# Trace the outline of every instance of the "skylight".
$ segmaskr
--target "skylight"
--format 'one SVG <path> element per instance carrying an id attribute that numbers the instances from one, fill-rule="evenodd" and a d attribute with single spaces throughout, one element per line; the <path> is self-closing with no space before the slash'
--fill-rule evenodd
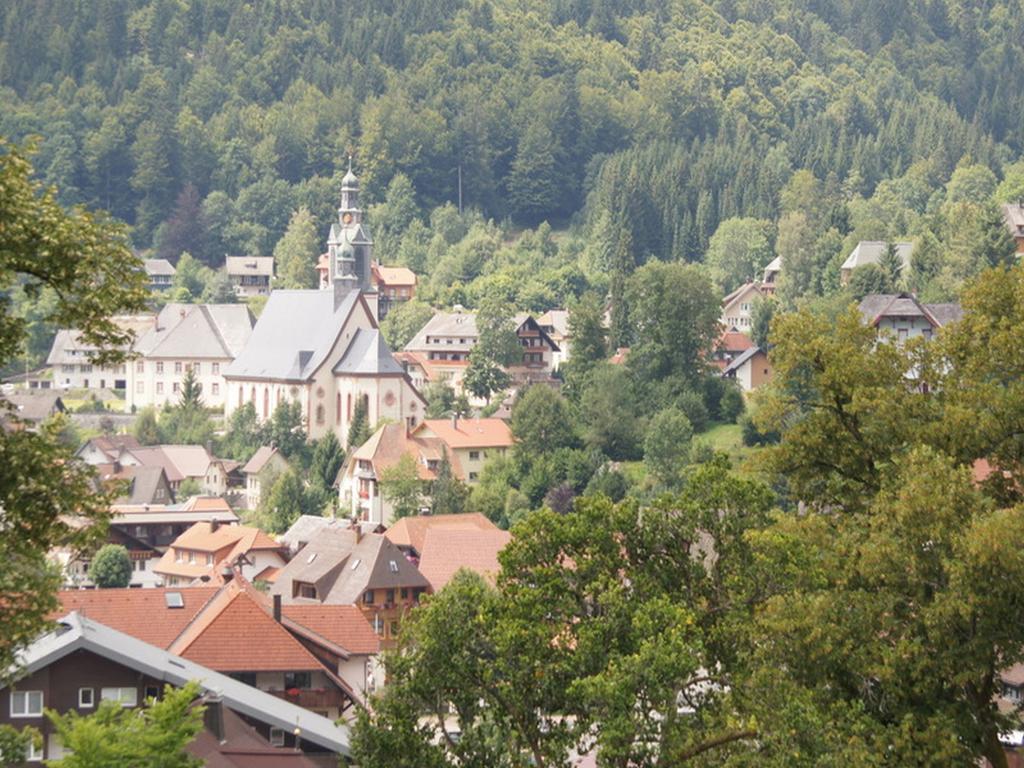
<path id="1" fill-rule="evenodd" d="M 165 592 L 165 603 L 168 608 L 179 609 L 184 607 L 184 602 L 181 592 Z"/>
<path id="2" fill-rule="evenodd" d="M 392 573 L 398 573 L 399 569 L 396 560 L 389 560 L 389 568 Z"/>
<path id="3" fill-rule="evenodd" d="M 313 563 L 316 558 L 318 553 L 314 552 L 315 553 L 310 554 L 307 560 L 307 564 L 309 564 Z"/>
<path id="4" fill-rule="evenodd" d="M 361 560 L 359 559 L 355 559 L 351 567 L 351 570 L 356 570 L 360 564 Z"/>

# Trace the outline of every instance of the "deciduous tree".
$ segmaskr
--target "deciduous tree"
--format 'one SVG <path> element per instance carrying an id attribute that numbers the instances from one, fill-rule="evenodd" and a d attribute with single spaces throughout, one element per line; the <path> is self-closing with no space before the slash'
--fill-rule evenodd
<path id="1" fill-rule="evenodd" d="M 129 586 L 133 567 L 128 552 L 124 546 L 113 544 L 108 544 L 103 547 L 95 554 L 89 568 L 89 577 L 99 588 L 123 588 Z"/>

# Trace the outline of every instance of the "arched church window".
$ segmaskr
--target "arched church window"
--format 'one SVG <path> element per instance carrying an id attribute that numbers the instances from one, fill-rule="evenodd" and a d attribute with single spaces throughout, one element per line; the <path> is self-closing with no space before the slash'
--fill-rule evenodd
<path id="1" fill-rule="evenodd" d="M 325 418 L 325 410 L 323 404 L 318 404 L 316 410 L 316 423 L 319 425 L 323 425 Z"/>
<path id="2" fill-rule="evenodd" d="M 350 392 L 347 396 L 346 413 L 346 419 L 351 420 L 352 416 L 352 396 Z"/>
<path id="3" fill-rule="evenodd" d="M 341 411 L 342 405 L 341 394 L 337 392 L 336 397 L 336 424 L 341 425 Z"/>
<path id="4" fill-rule="evenodd" d="M 269 390 L 265 388 L 263 399 L 263 418 L 266 419 L 269 417 Z"/>

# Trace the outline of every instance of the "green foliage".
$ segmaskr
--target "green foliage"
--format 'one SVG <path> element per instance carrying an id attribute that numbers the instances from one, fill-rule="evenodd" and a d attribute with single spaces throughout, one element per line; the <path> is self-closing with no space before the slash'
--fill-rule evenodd
<path id="1" fill-rule="evenodd" d="M 160 435 L 155 408 L 150 406 L 142 409 L 138 414 L 132 426 L 132 432 L 141 445 L 155 445 L 160 443 Z"/>
<path id="2" fill-rule="evenodd" d="M 902 284 L 902 279 L 903 263 L 900 257 L 895 243 L 888 242 L 882 254 L 879 258 L 878 265 L 884 274 L 886 282 L 886 290 L 879 293 L 893 293 L 898 292 Z"/>
<path id="3" fill-rule="evenodd" d="M 489 401 L 493 394 L 504 391 L 510 383 L 511 378 L 499 365 L 487 357 L 483 351 L 478 352 L 479 344 L 471 350 L 469 357 L 469 365 L 464 376 L 463 383 L 465 389 L 475 397 Z"/>
<path id="4" fill-rule="evenodd" d="M 120 545 L 108 544 L 99 549 L 93 558 L 89 568 L 89 577 L 98 588 L 123 588 L 129 585 L 131 578 L 133 566 L 126 548 Z"/>
<path id="5" fill-rule="evenodd" d="M 635 459 L 640 457 L 640 446 L 643 434 L 638 419 L 638 404 L 634 384 L 629 372 L 624 367 L 605 364 L 595 368 L 589 377 L 580 399 L 581 416 L 584 427 L 584 438 L 587 445 L 600 451 L 615 460 Z"/>
<path id="6" fill-rule="evenodd" d="M 433 316 L 434 310 L 427 304 L 415 298 L 392 307 L 380 325 L 381 330 L 389 346 L 395 350 L 402 349 Z"/>
<path id="7" fill-rule="evenodd" d="M 644 443 L 644 462 L 651 474 L 663 484 L 670 487 L 676 486 L 681 482 L 684 469 L 689 461 L 694 429 L 686 414 L 675 406 L 659 411 L 652 419 Z"/>
<path id="8" fill-rule="evenodd" d="M 18 764 L 24 761 L 28 754 L 29 747 L 34 744 L 38 750 L 42 748 L 42 736 L 38 730 L 32 727 L 18 729 L 4 723 L 0 728 L 0 755 L 10 764 Z"/>
<path id="9" fill-rule="evenodd" d="M 536 457 L 566 447 L 574 447 L 577 441 L 573 420 L 568 404 L 558 391 L 551 387 L 543 385 L 535 385 L 526 388 L 520 395 L 513 407 L 510 425 L 512 433 L 516 440 L 516 451 L 526 457 Z"/>
<path id="10" fill-rule="evenodd" d="M 27 327 L 24 317 L 9 313 L 14 294 L 36 297 L 49 287 L 55 300 L 45 307 L 45 323 L 79 329 L 84 342 L 105 350 L 93 360 L 98 363 L 119 361 L 130 336 L 109 318 L 117 314 L 139 312 L 145 307 L 145 279 L 120 229 L 81 210 L 67 212 L 32 177 L 31 167 L 21 152 L 5 142 L 0 142 L 0 321 L 0 368 L 5 367 L 26 341 Z M 57 609 L 55 594 L 61 577 L 45 559 L 53 548 L 90 549 L 102 540 L 112 496 L 95 491 L 93 470 L 73 458 L 72 449 L 62 444 L 60 423 L 49 422 L 34 431 L 0 429 L 0 506 L 4 511 L 4 524 L 0 533 L 0 557 L 6 565 L 0 576 L 0 677 L 7 680 L 16 668 L 16 653 L 46 626 L 46 617 Z"/>
<path id="11" fill-rule="evenodd" d="M 764 268 L 773 258 L 772 239 L 774 234 L 771 222 L 750 218 L 731 218 L 721 222 L 709 242 L 704 261 L 708 266 L 712 278 L 719 292 L 724 296 L 746 282 L 759 279 Z"/>
<path id="12" fill-rule="evenodd" d="M 587 376 L 596 364 L 605 360 L 608 355 L 608 347 L 607 332 L 604 326 L 604 308 L 598 294 L 588 293 L 571 306 L 568 323 L 571 342 L 571 354 L 569 359 L 563 366 L 563 372 L 571 393 L 578 394 Z"/>
<path id="13" fill-rule="evenodd" d="M 984 267 L 999 267 L 1012 266 L 1016 261 L 1016 243 L 1006 227 L 1001 208 L 994 204 L 988 204 L 983 209 L 979 219 L 980 232 L 976 249 L 978 262 Z"/>
<path id="14" fill-rule="evenodd" d="M 381 492 L 384 498 L 392 507 L 394 520 L 418 514 L 423 503 L 424 482 L 420 478 L 416 461 L 411 454 L 403 454 L 397 462 L 382 471 L 380 479 Z"/>
<path id="15" fill-rule="evenodd" d="M 312 215 L 307 208 L 301 207 L 292 214 L 286 231 L 274 248 L 273 253 L 277 278 L 277 287 L 288 289 L 305 289 L 317 287 L 316 265 L 321 249 L 321 238 L 318 232 Z"/>
<path id="16" fill-rule="evenodd" d="M 344 461 L 345 453 L 333 431 L 328 431 L 324 436 L 314 442 L 309 471 L 309 479 L 312 491 L 318 491 L 325 497 L 331 496 L 338 473 Z"/>
<path id="17" fill-rule="evenodd" d="M 348 449 L 351 451 L 356 449 L 368 440 L 372 433 L 368 420 L 368 405 L 363 397 L 358 398 L 353 411 L 352 419 L 349 426 L 348 439 Z"/>
<path id="18" fill-rule="evenodd" d="M 867 295 L 893 293 L 893 287 L 890 274 L 879 264 L 867 264 L 852 271 L 849 283 L 849 288 L 854 299 L 858 301 Z"/>
<path id="19" fill-rule="evenodd" d="M 303 418 L 301 402 L 297 401 L 280 403 L 275 409 L 269 421 L 265 422 L 262 429 L 262 443 L 275 446 L 288 461 L 297 460 L 299 464 L 305 465 L 308 447 L 306 431 L 303 427 Z"/>
<path id="20" fill-rule="evenodd" d="M 49 763 L 58 768 L 105 768 L 116 765 L 160 766 L 164 768 L 201 768 L 203 761 L 188 754 L 186 748 L 203 728 L 203 706 L 193 705 L 200 689 L 197 683 L 191 682 L 178 690 L 167 684 L 161 697 L 148 700 L 146 707 L 140 711 L 122 707 L 118 702 L 101 701 L 94 713 L 84 716 L 73 710 L 63 715 L 47 709 L 46 715 L 66 752 L 64 757 Z"/>
<path id="21" fill-rule="evenodd" d="M 271 533 L 284 533 L 300 515 L 319 515 L 323 509 L 319 505 L 320 499 L 319 494 L 309 494 L 302 479 L 294 469 L 290 468 L 278 477 L 267 494 L 261 498 L 258 516 L 261 526 Z"/>
<path id="22" fill-rule="evenodd" d="M 178 260 L 170 294 L 173 300 L 185 303 L 191 303 L 198 302 L 207 290 L 214 277 L 213 270 L 205 266 L 188 252 L 183 252 Z"/>
<path id="23" fill-rule="evenodd" d="M 189 365 L 182 380 L 178 407 L 183 410 L 198 410 L 203 408 L 201 392 L 201 386 L 196 378 L 194 369 Z"/>
<path id="24" fill-rule="evenodd" d="M 240 462 L 247 462 L 263 444 L 263 435 L 254 405 L 250 402 L 246 402 L 234 411 L 228 418 L 224 435 L 218 444 L 218 455 L 234 459 Z"/>
<path id="25" fill-rule="evenodd" d="M 465 486 L 452 472 L 451 462 L 446 450 L 444 450 L 436 474 L 436 478 L 430 483 L 430 496 L 432 513 L 436 515 L 447 514 L 456 514 L 464 512 L 466 503 L 469 493 Z"/>
<path id="26" fill-rule="evenodd" d="M 176 496 L 181 500 L 185 500 L 194 496 L 200 495 L 204 492 L 202 486 L 197 478 L 187 478 L 180 483 L 176 492 Z"/>

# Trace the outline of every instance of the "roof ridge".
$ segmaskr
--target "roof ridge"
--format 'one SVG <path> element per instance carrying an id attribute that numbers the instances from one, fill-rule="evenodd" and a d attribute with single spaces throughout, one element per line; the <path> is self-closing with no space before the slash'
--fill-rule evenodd
<path id="1" fill-rule="evenodd" d="M 210 304 L 204 303 L 199 305 L 201 312 L 214 333 L 215 337 L 225 353 L 225 357 L 233 357 L 224 338 L 219 326 L 209 309 Z"/>

